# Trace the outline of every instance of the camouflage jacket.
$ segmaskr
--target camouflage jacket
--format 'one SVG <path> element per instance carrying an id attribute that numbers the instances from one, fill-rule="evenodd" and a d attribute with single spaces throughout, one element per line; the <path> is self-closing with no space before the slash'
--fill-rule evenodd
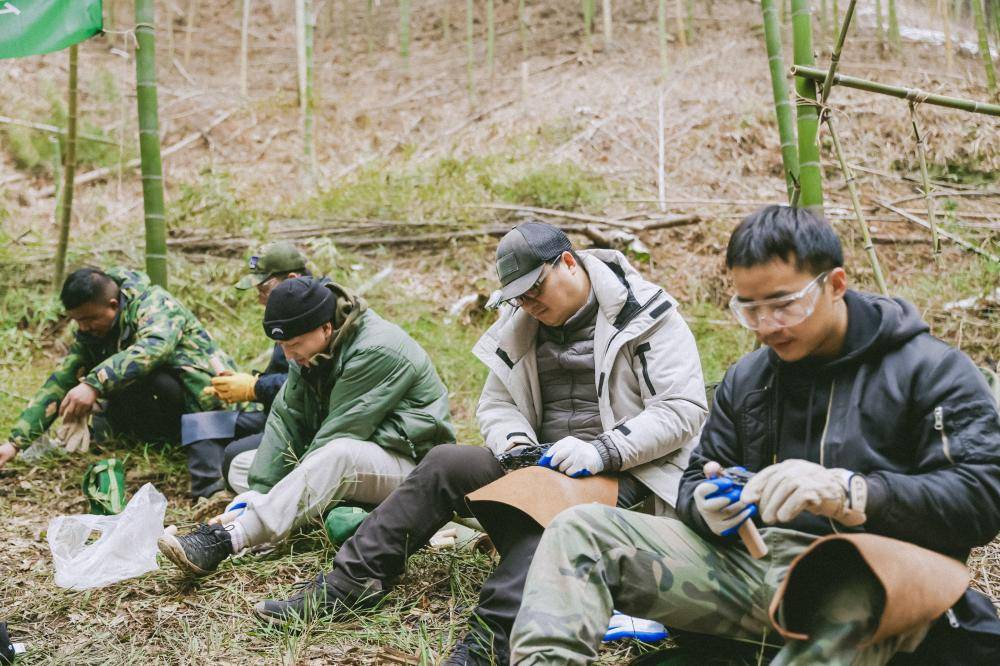
<path id="1" fill-rule="evenodd" d="M 152 285 L 146 274 L 121 268 L 112 268 L 106 272 L 121 287 L 120 309 L 111 333 L 99 340 L 78 334 L 67 355 L 56 370 L 51 374 L 19 417 L 11 433 L 11 441 L 22 448 L 44 433 L 56 418 L 59 406 L 66 393 L 81 381 L 95 388 L 103 399 L 127 387 L 157 368 L 170 368 L 175 372 L 185 389 L 186 409 L 189 413 L 229 408 L 215 397 L 202 395 L 202 389 L 209 385 L 215 373 L 210 362 L 212 356 L 229 368 L 236 369 L 232 359 L 221 350 L 194 314 L 160 287 Z"/>

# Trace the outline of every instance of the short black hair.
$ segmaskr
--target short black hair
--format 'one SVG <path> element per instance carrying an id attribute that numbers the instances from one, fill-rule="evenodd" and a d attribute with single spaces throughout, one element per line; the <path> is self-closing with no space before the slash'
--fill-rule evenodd
<path id="1" fill-rule="evenodd" d="M 60 292 L 60 299 L 64 307 L 68 311 L 92 302 L 103 303 L 117 296 L 119 288 L 112 278 L 99 269 L 91 267 L 84 267 L 73 272 L 65 279 Z"/>
<path id="2" fill-rule="evenodd" d="M 768 263 L 775 260 L 782 260 L 794 264 L 797 270 L 805 270 L 815 275 L 834 268 L 843 266 L 843 253 L 841 243 L 836 233 L 828 222 L 812 213 L 808 209 L 781 205 L 772 205 L 759 210 L 745 218 L 731 235 L 726 254 L 726 263 L 728 268 L 740 267 L 747 268 Z"/>

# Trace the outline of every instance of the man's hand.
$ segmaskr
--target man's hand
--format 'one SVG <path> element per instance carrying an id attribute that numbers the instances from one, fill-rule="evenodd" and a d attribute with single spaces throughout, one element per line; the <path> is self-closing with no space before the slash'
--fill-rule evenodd
<path id="1" fill-rule="evenodd" d="M 59 414 L 63 419 L 74 420 L 81 420 L 90 414 L 96 403 L 98 396 L 98 391 L 88 384 L 81 383 L 69 391 L 62 401 L 59 410 Z"/>
<path id="2" fill-rule="evenodd" d="M 740 525 L 753 516 L 757 508 L 739 499 L 739 490 L 731 479 L 720 477 L 715 479 L 713 473 L 708 480 L 701 483 L 694 489 L 695 504 L 710 530 L 720 536 L 728 536 L 734 534 L 739 529 Z"/>
<path id="3" fill-rule="evenodd" d="M 17 454 L 19 450 L 12 442 L 6 442 L 0 445 L 0 468 L 4 467 L 6 463 L 13 459 Z"/>
<path id="4" fill-rule="evenodd" d="M 256 400 L 255 388 L 258 378 L 250 373 L 234 373 L 229 372 L 212 378 L 212 386 L 204 388 L 204 393 L 212 393 L 227 403 L 235 403 L 252 401 Z"/>
<path id="5" fill-rule="evenodd" d="M 802 511 L 831 518 L 847 526 L 856 526 L 864 523 L 866 518 L 864 512 L 851 508 L 847 484 L 850 473 L 845 469 L 827 468 L 815 463 L 798 459 L 791 459 L 768 467 L 756 474 L 745 486 L 740 499 L 745 503 L 759 503 L 761 520 L 769 524 L 792 522 Z"/>
<path id="6" fill-rule="evenodd" d="M 547 450 L 539 461 L 539 465 L 556 469 L 573 478 L 588 476 L 600 473 L 604 468 L 602 458 L 594 445 L 572 436 L 568 436 L 558 441 Z"/>

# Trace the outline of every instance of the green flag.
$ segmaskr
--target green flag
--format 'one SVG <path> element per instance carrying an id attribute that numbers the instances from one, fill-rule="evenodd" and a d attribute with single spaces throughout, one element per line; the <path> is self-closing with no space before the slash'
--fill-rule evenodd
<path id="1" fill-rule="evenodd" d="M 102 0 L 0 0 L 0 59 L 42 54 L 60 50 L 85 40 L 102 30 Z"/>

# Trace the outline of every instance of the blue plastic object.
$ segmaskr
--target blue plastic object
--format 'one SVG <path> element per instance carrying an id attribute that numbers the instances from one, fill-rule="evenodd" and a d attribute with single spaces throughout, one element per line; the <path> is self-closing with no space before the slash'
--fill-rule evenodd
<path id="1" fill-rule="evenodd" d="M 730 478 L 724 477 L 711 478 L 707 481 L 715 485 L 719 489 L 705 497 L 708 499 L 714 499 L 720 497 L 724 497 L 728 498 L 730 504 L 738 502 L 744 485 L 737 482 Z M 750 510 L 745 518 L 737 525 L 722 532 L 722 536 L 729 536 L 736 533 L 742 524 L 756 515 L 758 510 L 756 504 L 747 505 Z"/>

